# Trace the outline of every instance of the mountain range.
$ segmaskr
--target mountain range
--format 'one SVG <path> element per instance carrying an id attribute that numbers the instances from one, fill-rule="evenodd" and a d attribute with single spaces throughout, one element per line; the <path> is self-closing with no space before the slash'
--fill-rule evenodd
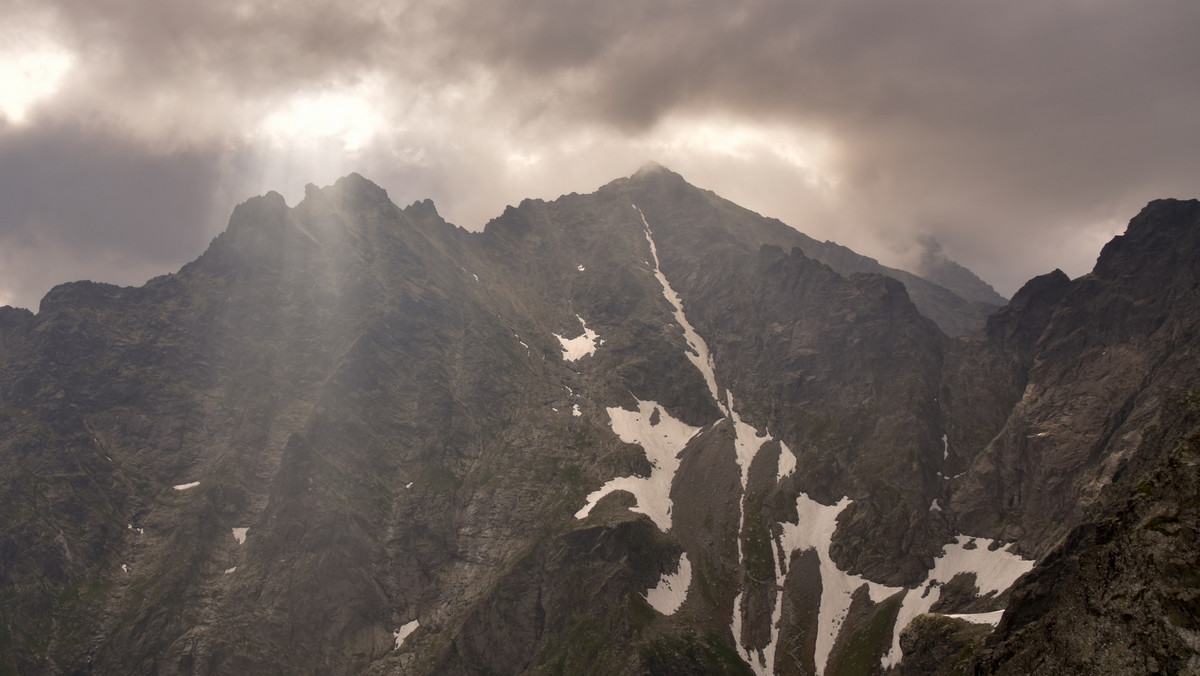
<path id="1" fill-rule="evenodd" d="M 1200 459 L 1200 201 L 1155 200 L 1100 252 L 1094 272 L 1074 280 L 1057 271 L 1032 279 L 1009 301 L 935 249 L 912 275 L 757 215 L 652 164 L 591 194 L 521 202 L 473 233 L 444 222 L 429 200 L 400 208 L 375 184 L 353 173 L 289 206 L 274 192 L 237 206 L 226 229 L 196 261 L 134 289 L 82 281 L 55 287 L 34 312 L 0 307 L 0 674 L 855 674 L 1200 673 L 1200 608 L 1197 463 Z"/>

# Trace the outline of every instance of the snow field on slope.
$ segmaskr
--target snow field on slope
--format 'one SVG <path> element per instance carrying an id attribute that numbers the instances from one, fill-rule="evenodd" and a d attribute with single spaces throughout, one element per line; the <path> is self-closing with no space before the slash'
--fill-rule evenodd
<path id="1" fill-rule="evenodd" d="M 604 342 L 595 331 L 588 329 L 586 323 L 577 313 L 576 317 L 583 329 L 583 334 L 575 338 L 568 339 L 558 334 L 553 334 L 561 343 L 564 354 L 563 358 L 567 361 L 574 361 L 594 353 L 597 346 Z"/>
<path id="2" fill-rule="evenodd" d="M 798 524 L 782 523 L 783 532 L 781 538 L 784 560 L 789 560 L 793 551 L 814 549 L 818 554 L 821 585 L 821 595 L 818 613 L 818 631 L 814 656 L 818 675 L 823 674 L 833 646 L 848 612 L 854 592 L 866 583 L 872 603 L 879 603 L 899 590 L 839 570 L 828 554 L 837 524 L 837 516 L 853 502 L 847 496 L 834 505 L 822 505 L 801 492 L 797 499 Z"/>
<path id="3" fill-rule="evenodd" d="M 655 402 L 638 400 L 638 411 L 631 412 L 617 407 L 607 408 L 611 429 L 624 442 L 639 445 L 652 465 L 650 477 L 627 476 L 611 479 L 600 488 L 588 495 L 586 505 L 575 513 L 575 518 L 586 518 L 600 499 L 614 491 L 623 490 L 632 494 L 638 503 L 630 510 L 648 515 L 664 533 L 671 529 L 671 486 L 680 462 L 677 456 L 700 428 L 690 426 L 674 418 Z M 656 409 L 659 414 L 657 424 L 652 424 L 651 419 Z"/>
<path id="4" fill-rule="evenodd" d="M 691 580 L 691 566 L 686 553 L 681 553 L 677 571 L 673 573 L 664 573 L 658 585 L 646 593 L 645 598 L 653 608 L 664 615 L 672 615 L 680 608 L 686 599 Z"/>
<path id="5" fill-rule="evenodd" d="M 997 626 L 1003 614 L 1003 610 L 984 613 L 962 614 L 950 614 L 945 616 L 978 624 L 988 624 L 994 627 Z"/>
<path id="6" fill-rule="evenodd" d="M 239 545 L 244 544 L 248 531 L 248 527 L 236 527 L 231 529 L 232 531 L 232 535 Z"/>
<path id="7" fill-rule="evenodd" d="M 794 551 L 814 550 L 818 553 L 821 590 L 814 658 L 818 675 L 823 673 L 850 607 L 853 593 L 866 584 L 871 602 L 879 603 L 904 589 L 880 584 L 840 570 L 828 555 L 838 516 L 852 501 L 846 497 L 834 505 L 822 505 L 802 493 L 797 499 L 798 524 L 781 523 L 783 530 L 780 537 L 781 557 L 776 563 L 777 580 L 781 581 L 771 622 L 771 641 L 761 652 L 760 660 L 748 659 L 756 674 L 769 674 L 772 666 L 778 638 L 778 624 L 782 600 L 782 582 L 787 576 L 786 563 Z M 899 637 L 901 632 L 916 616 L 928 611 L 940 596 L 936 587 L 961 573 L 975 573 L 981 595 L 1007 590 L 1021 575 L 1033 568 L 1034 561 L 1023 559 L 1007 550 L 1012 546 L 992 550 L 993 541 L 959 534 L 954 542 L 947 545 L 928 574 L 924 584 L 907 592 L 894 626 L 892 646 L 882 661 L 881 667 L 895 666 L 900 660 Z M 950 615 L 969 622 L 996 625 L 1004 611 L 984 613 Z M 749 658 L 750 654 L 740 643 L 741 615 L 739 593 L 732 627 L 741 652 Z"/>
<path id="8" fill-rule="evenodd" d="M 934 589 L 935 584 L 945 584 L 958 574 L 975 573 L 980 596 L 985 596 L 990 593 L 999 593 L 1009 588 L 1019 577 L 1033 568 L 1035 561 L 1023 559 L 1018 555 L 1009 551 L 1011 544 L 991 551 L 995 544 L 991 539 L 959 535 L 954 542 L 946 545 L 921 586 L 907 592 L 896 620 L 892 645 L 882 662 L 884 668 L 898 664 L 902 656 L 900 645 L 900 633 L 915 617 L 928 611 L 940 596 L 940 592 Z M 961 617 L 970 621 L 977 620 Z"/>

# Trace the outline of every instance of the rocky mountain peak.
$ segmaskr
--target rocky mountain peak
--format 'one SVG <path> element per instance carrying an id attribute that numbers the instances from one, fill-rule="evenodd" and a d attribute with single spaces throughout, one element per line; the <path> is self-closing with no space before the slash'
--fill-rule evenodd
<path id="1" fill-rule="evenodd" d="M 1095 274 L 1073 281 L 1058 271 L 1033 280 L 985 323 L 977 306 L 949 289 L 810 238 L 698 188 L 658 166 L 586 194 L 520 202 L 474 233 L 451 227 L 427 200 L 401 209 L 378 186 L 355 174 L 307 193 L 292 209 L 274 192 L 236 207 L 228 228 L 193 264 L 132 290 L 81 281 L 54 289 L 38 314 L 0 308 L 0 673 L 835 674 L 933 669 L 1012 673 L 1051 663 L 1068 672 L 1188 668 L 1199 626 L 1189 602 L 1196 553 L 1194 464 L 1199 301 L 1189 282 L 1197 259 L 1195 206 L 1155 202 L 1103 256 Z M 1082 618 L 1088 633 L 1115 638 L 1089 654 L 1066 618 Z"/>
<path id="2" fill-rule="evenodd" d="M 939 242 L 930 236 L 922 240 L 923 252 L 915 273 L 928 280 L 941 285 L 967 300 L 991 306 L 1003 306 L 1007 300 L 968 269 L 948 258 Z"/>
<path id="3" fill-rule="evenodd" d="M 390 203 L 387 191 L 375 183 L 355 172 L 338 179 L 331 187 L 334 192 L 342 195 L 344 200 L 362 205 L 378 203 Z"/>
<path id="4" fill-rule="evenodd" d="M 1186 272 L 1194 278 L 1195 259 L 1189 257 L 1197 248 L 1197 241 L 1200 237 L 1200 200 L 1161 199 L 1151 202 L 1132 220 L 1124 234 L 1116 237 L 1101 250 L 1094 273 L 1101 278 L 1116 278 L 1133 275 L 1165 280 L 1163 271 Z"/>
<path id="5" fill-rule="evenodd" d="M 679 176 L 659 163 L 654 161 L 649 161 L 641 165 L 631 178 L 636 179 L 642 178 L 643 179 L 658 174 L 663 174 Z"/>
<path id="6" fill-rule="evenodd" d="M 1034 278 L 1027 282 L 1004 307 L 997 311 L 988 319 L 986 331 L 989 338 L 1007 344 L 1018 354 L 1028 355 L 1045 329 L 1058 305 L 1071 287 L 1071 280 L 1064 272 L 1057 270 Z"/>

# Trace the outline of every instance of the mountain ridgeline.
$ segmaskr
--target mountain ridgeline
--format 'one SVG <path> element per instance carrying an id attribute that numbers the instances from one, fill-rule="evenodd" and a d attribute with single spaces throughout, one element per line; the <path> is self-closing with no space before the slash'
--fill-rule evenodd
<path id="1" fill-rule="evenodd" d="M 1094 272 L 1074 281 L 1057 271 L 1032 280 L 1007 303 L 966 270 L 933 251 L 923 271 L 944 286 L 807 237 L 651 166 L 589 194 L 521 202 L 474 234 L 446 223 L 427 200 L 401 209 L 378 187 L 356 174 L 308 192 L 294 208 L 274 192 L 237 206 L 227 228 L 195 262 L 135 289 L 79 281 L 54 288 L 36 313 L 0 307 L 0 674 L 645 674 L 1200 673 L 1200 484 L 1200 202 L 1154 201 L 1101 253 Z"/>

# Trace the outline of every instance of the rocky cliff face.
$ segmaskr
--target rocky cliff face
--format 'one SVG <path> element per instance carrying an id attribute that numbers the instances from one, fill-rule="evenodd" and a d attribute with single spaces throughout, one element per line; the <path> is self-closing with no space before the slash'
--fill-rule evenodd
<path id="1" fill-rule="evenodd" d="M 1093 273 L 1072 283 L 1059 273 L 1032 280 L 1007 309 L 990 319 L 986 336 L 964 344 L 959 359 L 948 360 L 948 390 L 967 391 L 972 377 L 1002 384 L 983 410 L 999 410 L 996 400 L 1012 401 L 1007 418 L 991 416 L 972 433 L 968 405 L 958 407 L 965 455 L 972 457 L 950 500 L 964 528 L 1016 538 L 1017 547 L 1042 559 L 1038 567 L 1014 586 L 1009 611 L 991 637 L 957 641 L 963 661 L 978 673 L 1197 673 L 1200 669 L 1200 616 L 1197 612 L 1196 479 L 1198 369 L 1194 361 L 1200 317 L 1200 202 L 1164 200 L 1151 203 L 1130 223 L 1128 231 L 1104 247 Z M 914 649 L 944 629 L 931 622 L 910 631 Z M 986 429 L 996 436 L 981 444 Z"/>
<path id="2" fill-rule="evenodd" d="M 82 282 L 52 290 L 37 313 L 0 308 L 0 563 L 0 672 L 216 674 L 749 673 L 868 673 L 940 663 L 1015 673 L 1044 665 L 1190 665 L 1193 483 L 1179 476 L 1193 444 L 1197 204 L 1155 202 L 1104 252 L 1093 276 L 1072 282 L 1059 273 L 1036 279 L 974 334 L 948 319 L 977 306 L 930 282 L 854 273 L 870 259 L 827 255 L 801 234 L 694 187 L 658 166 L 589 194 L 521 203 L 473 234 L 446 224 L 428 201 L 399 209 L 372 183 L 353 174 L 289 207 L 275 193 L 243 203 L 205 254 L 178 272 L 134 290 Z M 1115 632 L 1120 621 L 1158 633 L 1132 646 L 1070 658 L 1082 637 Z M 1051 632 L 1113 579 L 1123 591 L 1095 607 L 1088 630 Z M 1153 608 L 1133 608 L 1148 565 L 1162 572 Z"/>

